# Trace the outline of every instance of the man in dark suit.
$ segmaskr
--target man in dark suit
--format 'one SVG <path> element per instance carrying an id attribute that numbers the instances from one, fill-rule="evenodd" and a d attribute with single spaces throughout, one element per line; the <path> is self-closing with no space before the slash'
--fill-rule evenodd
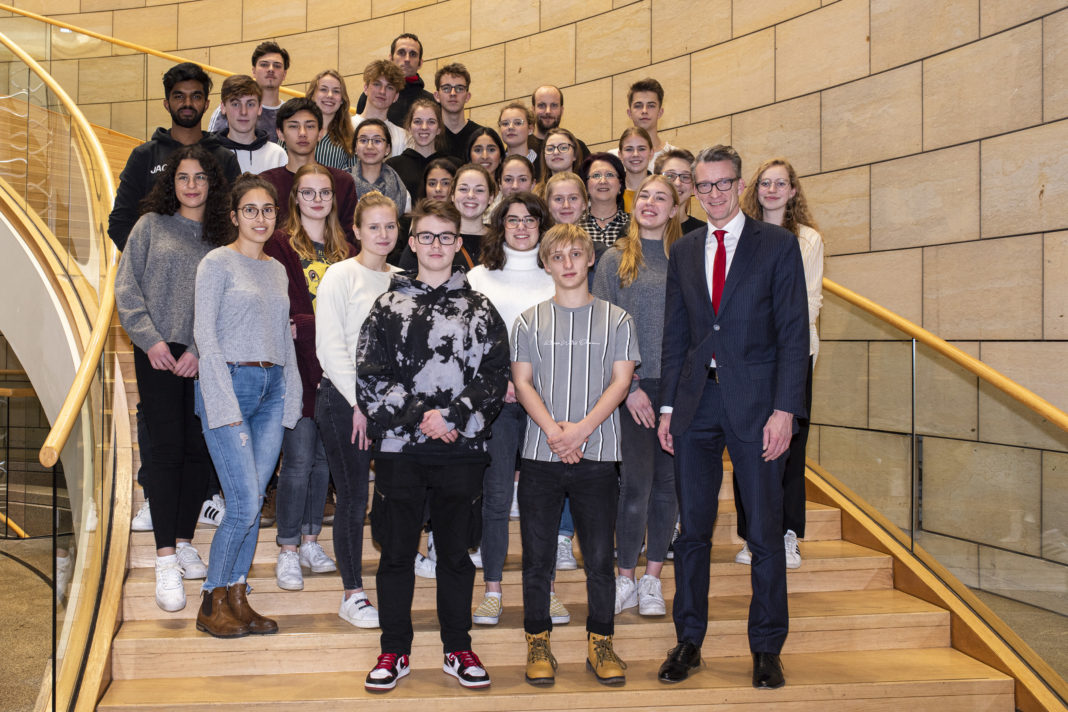
<path id="1" fill-rule="evenodd" d="M 804 390 L 808 348 L 807 305 L 802 260 L 796 238 L 784 229 L 747 218 L 739 208 L 744 185 L 739 154 L 727 145 L 703 150 L 692 164 L 695 188 L 710 224 L 686 235 L 672 247 L 668 269 L 662 363 L 664 403 L 658 432 L 663 447 L 675 455 L 676 488 L 680 507 L 681 533 L 674 546 L 676 587 L 673 611 L 678 643 L 658 672 L 661 682 L 679 682 L 700 664 L 700 648 L 707 630 L 710 551 L 721 483 L 723 448 L 727 447 L 750 526 L 752 598 L 747 632 L 754 661 L 753 685 L 758 688 L 774 688 L 785 684 L 779 654 L 788 632 L 785 553 L 782 541 L 782 473 L 796 417 L 804 415 Z"/>

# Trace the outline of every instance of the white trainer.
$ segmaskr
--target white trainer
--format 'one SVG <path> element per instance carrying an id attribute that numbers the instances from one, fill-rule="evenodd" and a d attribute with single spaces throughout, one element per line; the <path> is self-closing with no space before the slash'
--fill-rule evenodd
<path id="1" fill-rule="evenodd" d="M 379 627 L 379 613 L 363 593 L 357 593 L 342 601 L 338 614 L 340 618 L 357 627 L 370 629 Z"/>
<path id="2" fill-rule="evenodd" d="M 182 578 L 182 570 L 175 555 L 161 557 L 157 556 L 155 568 L 156 578 L 156 589 L 155 598 L 158 606 L 164 611 L 175 612 L 183 609 L 187 603 Z"/>
<path id="3" fill-rule="evenodd" d="M 556 561 L 556 570 L 574 570 L 579 567 L 573 553 L 572 546 L 572 538 L 561 535 L 558 535 L 558 543 Z"/>
<path id="4" fill-rule="evenodd" d="M 149 502 L 146 498 L 131 521 L 131 531 L 153 531 L 153 526 L 149 504 Z"/>
<path id="5" fill-rule="evenodd" d="M 734 558 L 734 562 L 745 565 L 751 565 L 752 559 L 751 553 L 746 542 Z"/>
<path id="6" fill-rule="evenodd" d="M 422 578 L 436 579 L 436 562 L 423 555 L 422 553 L 417 553 L 415 557 L 414 566 L 414 574 Z"/>
<path id="7" fill-rule="evenodd" d="M 176 551 L 176 556 L 178 564 L 181 569 L 185 579 L 202 579 L 206 578 L 207 572 L 207 567 L 199 556 L 198 551 L 190 544 L 178 543 Z"/>
<path id="8" fill-rule="evenodd" d="M 662 616 L 666 614 L 666 607 L 662 592 L 661 580 L 656 577 L 646 574 L 639 581 L 637 585 L 637 593 L 639 614 L 645 616 Z"/>
<path id="9" fill-rule="evenodd" d="M 217 494 L 208 499 L 203 502 L 201 511 L 198 518 L 198 523 L 210 526 L 218 527 L 222 520 L 225 513 L 225 503 L 221 495 Z"/>
<path id="10" fill-rule="evenodd" d="M 298 553 L 294 551 L 280 550 L 276 565 L 276 584 L 280 589 L 294 591 L 298 591 L 304 588 L 303 576 Z"/>
<path id="11" fill-rule="evenodd" d="M 795 569 L 800 568 L 802 562 L 796 533 L 792 530 L 788 530 L 784 536 L 784 542 L 786 557 L 786 567 L 789 569 Z"/>
<path id="12" fill-rule="evenodd" d="M 470 552 L 469 551 L 469 556 L 476 568 L 477 569 L 482 569 L 483 565 L 481 553 L 481 546 L 475 550 Z"/>
<path id="13" fill-rule="evenodd" d="M 520 514 L 518 500 L 518 482 L 514 482 L 513 496 L 509 518 L 514 520 L 520 518 Z"/>
<path id="14" fill-rule="evenodd" d="M 634 580 L 628 577 L 619 575 L 616 579 L 615 594 L 615 613 L 618 614 L 627 609 L 632 608 L 638 605 L 638 587 Z"/>
<path id="15" fill-rule="evenodd" d="M 328 573 L 336 571 L 336 564 L 326 555 L 321 546 L 317 541 L 304 541 L 299 548 L 299 559 L 301 567 L 308 568 L 314 573 Z"/>

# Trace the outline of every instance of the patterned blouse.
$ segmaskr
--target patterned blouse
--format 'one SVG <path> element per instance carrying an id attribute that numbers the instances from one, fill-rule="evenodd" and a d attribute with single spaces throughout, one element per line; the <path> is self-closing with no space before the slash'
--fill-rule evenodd
<path id="1" fill-rule="evenodd" d="M 621 209 L 602 228 L 596 218 L 587 209 L 583 214 L 577 224 L 586 230 L 594 242 L 606 246 L 611 246 L 617 240 L 626 235 L 629 228 L 631 218 L 629 214 Z"/>

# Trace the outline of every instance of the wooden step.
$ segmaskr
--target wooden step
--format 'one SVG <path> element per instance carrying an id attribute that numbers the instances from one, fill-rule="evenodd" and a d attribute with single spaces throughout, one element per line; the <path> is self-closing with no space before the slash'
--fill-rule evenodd
<path id="1" fill-rule="evenodd" d="M 810 501 L 806 506 L 806 541 L 819 541 L 839 539 L 841 535 L 840 510 Z M 743 541 L 735 533 L 737 516 L 732 499 L 721 500 L 713 540 L 714 544 L 733 544 L 740 547 Z M 152 532 L 132 532 L 129 553 L 129 564 L 130 568 L 155 566 L 155 545 Z M 272 526 L 259 530 L 257 547 L 253 564 L 275 563 L 278 549 L 275 543 L 277 528 Z M 203 559 L 207 561 L 215 527 L 200 525 L 196 530 L 193 541 Z M 509 523 L 509 550 L 513 553 L 520 553 L 519 521 L 514 520 Z M 369 525 L 364 527 L 364 558 L 378 559 L 378 551 L 373 544 Z M 332 526 L 324 525 L 319 541 L 326 553 L 333 558 Z M 575 546 L 577 556 L 580 546 Z"/>
<path id="2" fill-rule="evenodd" d="M 747 655 L 707 659 L 685 682 L 669 686 L 655 679 L 661 659 L 629 660 L 626 685 L 613 689 L 598 684 L 580 662 L 560 663 L 554 687 L 537 689 L 525 683 L 523 668 L 484 660 L 492 677 L 492 687 L 479 691 L 466 690 L 438 669 L 416 670 L 388 694 L 371 694 L 363 689 L 364 672 L 341 676 L 333 673 L 285 674 L 275 672 L 254 677 L 219 676 L 206 685 L 200 678 L 114 680 L 97 709 L 109 712 L 224 710 L 318 710 L 359 709 L 361 702 L 382 710 L 423 712 L 453 710 L 465 712 L 542 711 L 602 712 L 613 709 L 671 710 L 681 712 L 704 710 L 773 710 L 785 712 L 927 712 L 1013 712 L 1013 679 L 952 649 L 907 649 L 897 650 L 798 653 L 782 655 L 788 684 L 776 691 L 754 690 L 751 685 L 751 658 Z"/>
<path id="3" fill-rule="evenodd" d="M 149 676 L 259 675 L 276 671 L 283 663 L 287 672 L 356 672 L 369 669 L 377 657 L 380 631 L 355 628 L 334 614 L 301 614 L 277 617 L 281 632 L 272 636 L 254 636 L 233 640 L 218 640 L 195 629 L 194 602 L 184 611 L 166 620 L 125 621 L 113 643 L 112 673 L 115 680 Z M 784 649 L 789 652 L 807 652 L 941 646 L 949 644 L 948 612 L 916 598 L 892 589 L 877 591 L 855 591 L 790 594 L 791 632 Z M 624 659 L 657 659 L 675 644 L 675 633 L 670 615 L 656 618 L 642 617 L 632 610 L 616 616 L 616 649 Z M 715 596 L 710 607 L 708 640 L 717 655 L 743 655 L 749 650 L 746 632 L 750 596 Z M 499 665 L 519 665 L 525 661 L 521 607 L 507 607 L 498 626 L 475 628 L 472 632 L 474 649 Z M 419 610 L 412 613 L 415 636 L 413 648 L 413 666 L 436 666 L 442 648 L 435 610 Z M 572 624 L 555 628 L 552 640 L 560 642 L 557 658 L 563 662 L 580 662 L 584 653 L 586 605 L 572 606 Z"/>
<path id="4" fill-rule="evenodd" d="M 801 542 L 802 568 L 788 571 L 788 590 L 793 593 L 827 591 L 888 589 L 892 587 L 892 563 L 889 556 L 854 544 L 838 541 Z M 320 614 L 336 613 L 340 601 L 342 585 L 338 574 L 305 574 L 303 592 L 284 591 L 276 586 L 274 564 L 256 564 L 251 570 L 248 580 L 253 589 L 256 609 L 266 615 L 273 616 L 296 612 Z M 154 602 L 155 581 L 154 568 L 130 569 L 123 593 L 123 614 L 125 620 L 171 619 L 175 614 L 164 613 Z M 710 580 L 710 595 L 748 595 L 750 590 L 750 567 L 734 563 L 735 545 L 713 546 Z M 581 604 L 586 600 L 585 575 L 582 570 L 557 572 L 556 592 L 565 605 Z M 506 563 L 502 584 L 505 606 L 520 605 L 522 599 L 520 555 L 512 553 Z M 413 605 L 415 609 L 433 609 L 436 604 L 436 585 L 434 581 L 417 577 Z M 377 562 L 370 560 L 365 563 L 363 574 L 365 587 L 372 602 L 377 602 L 375 575 Z M 675 593 L 672 563 L 667 562 L 662 577 L 663 594 L 668 601 Z M 190 601 L 198 597 L 202 580 L 185 581 L 186 594 Z M 472 605 L 476 605 L 482 600 L 482 575 L 477 573 Z M 188 607 L 181 615 L 194 618 L 196 611 Z M 645 569 L 643 560 L 638 567 L 639 574 Z"/>

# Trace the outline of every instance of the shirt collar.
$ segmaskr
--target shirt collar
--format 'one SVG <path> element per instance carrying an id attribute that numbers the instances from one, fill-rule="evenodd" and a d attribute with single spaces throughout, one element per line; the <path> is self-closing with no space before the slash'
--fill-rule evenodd
<path id="1" fill-rule="evenodd" d="M 740 209 L 737 214 L 722 229 L 726 230 L 725 242 L 731 240 L 736 241 L 740 238 L 745 222 L 745 215 Z M 706 247 L 710 248 L 718 243 L 713 233 L 720 228 L 716 228 L 710 221 L 707 225 L 707 230 Z"/>

